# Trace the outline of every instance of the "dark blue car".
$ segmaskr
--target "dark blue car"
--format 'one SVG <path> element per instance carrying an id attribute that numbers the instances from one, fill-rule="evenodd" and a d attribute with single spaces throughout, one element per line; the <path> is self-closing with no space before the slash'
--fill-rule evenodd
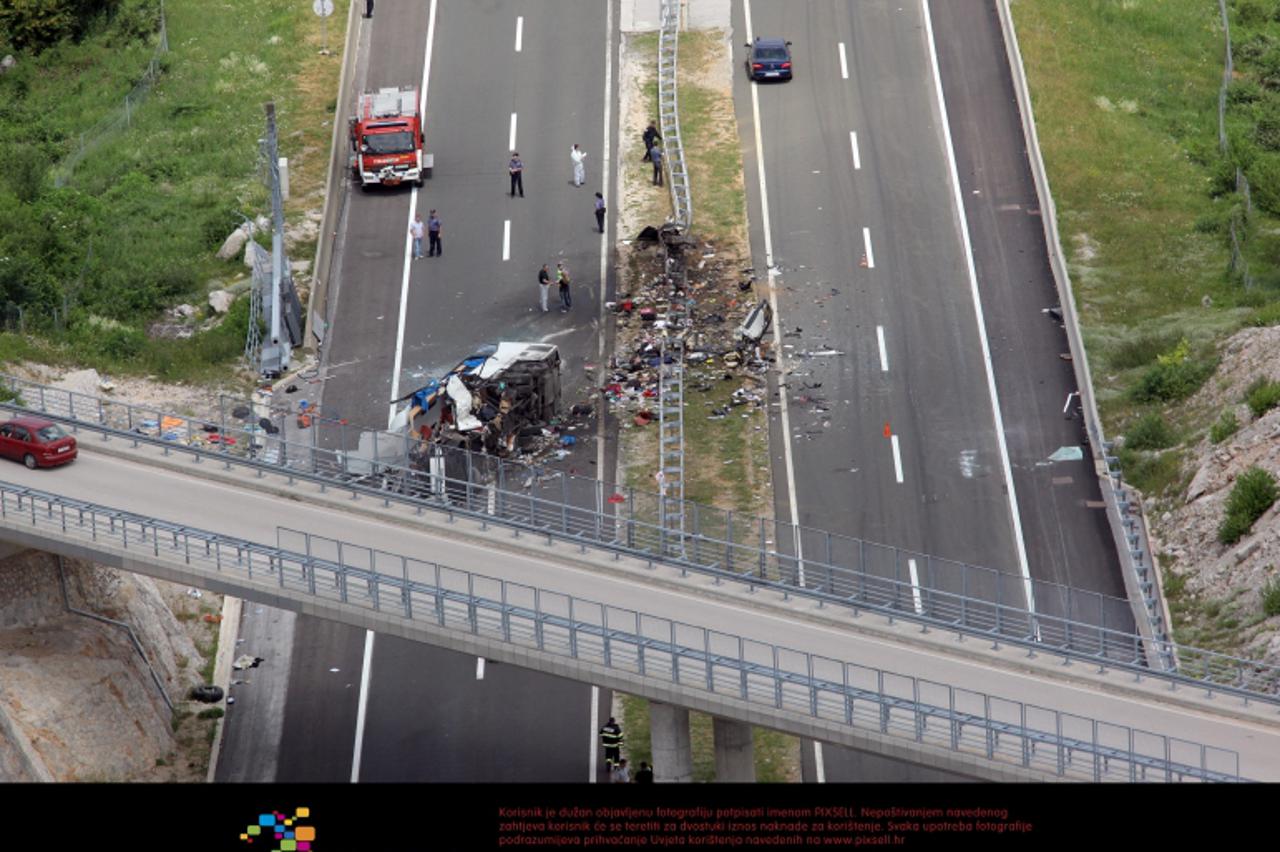
<path id="1" fill-rule="evenodd" d="M 746 63 L 749 76 L 756 81 L 771 79 L 790 80 L 792 76 L 791 42 L 782 39 L 757 37 L 754 42 L 746 45 L 750 50 Z"/>

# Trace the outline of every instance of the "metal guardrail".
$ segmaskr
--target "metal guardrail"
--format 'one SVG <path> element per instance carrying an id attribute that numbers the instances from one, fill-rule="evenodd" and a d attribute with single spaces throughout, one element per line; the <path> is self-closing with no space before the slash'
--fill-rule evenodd
<path id="1" fill-rule="evenodd" d="M 449 450 L 437 458 L 444 473 L 390 465 L 374 466 L 339 449 L 325 449 L 319 435 L 326 421 L 313 420 L 310 445 L 284 441 L 254 424 L 245 427 L 223 413 L 218 424 L 1 376 L 0 382 L 23 395 L 24 401 L 0 403 L 0 409 L 38 411 L 77 428 L 100 432 L 104 441 L 114 437 L 225 463 L 253 467 L 261 477 L 268 472 L 415 507 L 417 511 L 447 512 L 612 553 L 675 565 L 713 577 L 815 600 L 819 605 L 871 611 L 922 625 L 1024 648 L 1030 653 L 1051 653 L 1148 678 L 1280 705 L 1280 667 L 1185 646 L 1157 645 L 1156 652 L 1179 657 L 1183 666 L 1176 673 L 1149 669 L 1145 664 L 1147 638 L 1105 625 L 1108 608 L 1127 611 L 1128 602 L 1049 583 L 1036 583 L 1037 612 L 1032 614 L 1021 604 L 1023 580 L 1017 576 L 823 532 L 686 502 L 689 523 L 680 542 L 661 524 L 660 496 L 595 480 L 543 474 L 536 468 L 464 450 Z M 771 545 L 794 535 L 803 540 L 803 582 L 798 558 Z M 404 452 L 410 451 L 406 436 L 390 436 Z M 918 583 L 913 581 L 908 561 L 918 562 Z"/>
<path id="2" fill-rule="evenodd" d="M 1030 167 L 1040 204 L 1049 263 L 1057 286 L 1065 330 L 1073 356 L 1072 363 L 1093 459 L 1104 467 L 1097 470 L 1105 510 L 1130 595 L 1134 598 L 1134 616 L 1154 656 L 1153 664 L 1174 670 L 1189 661 L 1178 658 L 1183 649 L 1171 641 L 1169 619 L 1159 586 L 1160 579 L 1150 547 L 1140 494 L 1124 484 L 1117 458 L 1110 453 L 1096 405 L 1087 351 L 1080 333 L 1078 313 L 1058 231 L 1055 204 L 1040 151 L 1031 98 L 1008 0 L 1001 0 L 997 4 Z"/>
<path id="3" fill-rule="evenodd" d="M 808 653 L 653 615 L 279 527 L 275 547 L 0 482 L 0 518 L 70 538 L 100 542 L 209 573 L 224 583 L 237 578 L 340 605 L 432 624 L 511 645 L 765 707 L 905 739 L 1069 779 L 1096 781 L 1239 781 L 1239 756 L 1236 752 Z"/>
<path id="4" fill-rule="evenodd" d="M 685 161 L 679 122 L 678 105 L 677 66 L 680 12 L 680 0 L 661 0 L 658 58 L 658 100 L 660 131 L 663 141 L 664 162 L 670 177 L 668 184 L 673 206 L 673 223 L 685 231 L 692 224 L 692 208 L 689 176 Z"/>

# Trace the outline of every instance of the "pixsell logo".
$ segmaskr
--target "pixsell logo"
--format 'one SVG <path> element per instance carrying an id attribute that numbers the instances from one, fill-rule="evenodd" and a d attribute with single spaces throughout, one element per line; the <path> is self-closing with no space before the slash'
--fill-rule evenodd
<path id="1" fill-rule="evenodd" d="M 277 811 L 259 814 L 255 823 L 251 823 L 240 833 L 239 838 L 242 842 L 253 845 L 254 852 L 315 852 L 316 827 L 312 825 L 302 825 L 302 821 L 310 821 L 310 807 L 297 807 L 291 816 Z"/>

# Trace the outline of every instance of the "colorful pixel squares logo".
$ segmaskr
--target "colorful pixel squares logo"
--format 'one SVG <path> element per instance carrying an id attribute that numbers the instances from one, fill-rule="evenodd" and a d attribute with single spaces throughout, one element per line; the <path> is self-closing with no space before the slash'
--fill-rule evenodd
<path id="1" fill-rule="evenodd" d="M 301 825 L 300 821 L 310 819 L 310 807 L 297 807 L 291 817 L 277 811 L 259 814 L 256 822 L 247 826 L 239 835 L 240 841 L 249 844 L 263 844 L 254 848 L 264 852 L 315 852 L 316 827 L 309 825 Z"/>

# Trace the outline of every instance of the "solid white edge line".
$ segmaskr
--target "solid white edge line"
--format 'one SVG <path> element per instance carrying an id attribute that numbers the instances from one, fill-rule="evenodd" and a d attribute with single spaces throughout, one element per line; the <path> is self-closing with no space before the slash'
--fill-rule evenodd
<path id="1" fill-rule="evenodd" d="M 606 188 L 610 167 L 611 147 L 610 123 L 613 119 L 611 107 L 612 65 L 614 51 L 612 2 L 606 4 L 606 44 L 604 86 L 604 106 L 602 156 L 601 162 L 602 192 Z M 598 342 L 599 385 L 603 386 L 605 363 L 604 353 L 605 337 L 605 299 L 607 288 L 608 249 L 610 234 L 609 219 L 606 215 L 605 231 L 600 237 L 601 251 L 599 283 L 599 309 Z M 597 734 L 599 727 L 599 687 L 592 685 L 590 697 L 590 716 L 591 722 L 589 733 L 588 783 L 597 783 L 598 762 Z M 597 476 L 602 479 L 604 475 L 605 451 L 604 416 L 598 417 L 597 451 Z M 606 204 L 612 205 L 616 199 L 621 197 L 621 175 L 615 175 L 615 190 L 613 199 L 606 199 Z"/>
<path id="2" fill-rule="evenodd" d="M 522 48 L 523 16 L 518 16 L 517 19 L 514 52 L 521 52 Z"/>
<path id="3" fill-rule="evenodd" d="M 856 131 L 851 131 L 850 134 L 853 164 L 855 170 L 860 170 L 861 166 L 859 146 L 857 140 L 857 135 Z"/>
<path id="4" fill-rule="evenodd" d="M 605 58 L 603 135 L 601 167 L 602 181 L 601 192 L 607 189 L 611 166 L 611 144 L 610 125 L 614 120 L 611 107 L 612 69 L 614 51 L 612 3 L 606 3 L 606 54 Z M 606 361 L 605 357 L 605 344 L 607 276 L 611 232 L 608 215 L 606 215 L 604 232 L 600 236 L 601 251 L 599 269 L 598 328 L 598 377 L 597 386 L 604 386 Z M 604 480 L 605 452 L 605 416 L 600 416 L 597 421 L 597 478 Z M 615 177 L 615 189 L 612 198 L 606 198 L 606 206 L 612 206 L 621 196 L 621 174 Z M 604 506 L 599 504 L 597 510 L 603 510 Z M 597 493 L 603 497 L 602 489 Z"/>
<path id="5" fill-rule="evenodd" d="M 355 736 L 351 776 L 350 781 L 354 783 L 358 782 L 362 755 L 362 747 L 368 702 L 368 689 L 370 681 L 371 663 L 375 633 L 371 630 L 367 630 L 365 639 L 355 732 Z"/>
<path id="6" fill-rule="evenodd" d="M 877 334 L 881 366 L 882 372 L 887 372 L 889 368 L 885 338 L 883 326 L 877 325 Z"/>
<path id="7" fill-rule="evenodd" d="M 589 739 L 589 774 L 588 783 L 596 783 L 598 768 L 598 750 L 596 746 L 596 738 L 599 727 L 598 721 L 599 687 L 594 685 L 591 688 L 590 724 Z"/>
<path id="8" fill-rule="evenodd" d="M 774 265 L 764 161 L 757 87 L 752 84 L 750 88 L 751 93 L 754 137 L 761 204 L 762 225 L 768 281 L 769 296 L 773 313 L 773 328 L 776 352 L 784 352 L 781 334 L 781 322 L 775 285 L 776 271 Z M 784 452 L 784 459 L 789 491 L 789 506 L 793 528 L 798 524 L 798 513 L 788 407 L 788 397 L 783 374 L 784 366 L 780 358 L 777 364 Z M 795 542 L 799 584 L 804 586 L 804 572 L 802 542 L 797 534 Z M 753 33 L 750 9 L 750 0 L 743 0 L 747 39 L 748 44 L 753 41 Z"/>
<path id="9" fill-rule="evenodd" d="M 910 579 L 912 586 L 912 591 L 914 607 L 917 614 L 922 614 L 923 610 L 916 559 L 910 557 L 908 564 Z"/>
<path id="10" fill-rule="evenodd" d="M 486 661 L 484 657 L 477 657 L 476 664 L 476 678 L 478 681 L 484 678 L 485 663 Z"/>
<path id="11" fill-rule="evenodd" d="M 846 53 L 846 47 L 844 42 L 838 43 L 839 57 L 842 78 L 847 80 L 849 77 Z"/>
<path id="12" fill-rule="evenodd" d="M 900 452 L 900 447 L 899 436 L 894 433 L 891 437 L 892 450 L 895 469 L 896 482 L 900 484 L 904 483 L 904 478 Z"/>
<path id="13" fill-rule="evenodd" d="M 1005 431 L 995 382 L 993 366 L 981 302 L 966 215 L 964 209 L 945 101 L 940 76 L 928 0 L 921 0 L 937 100 L 941 115 L 941 124 L 945 139 L 954 206 L 960 225 L 972 300 L 975 308 L 979 337 L 993 411 L 995 429 L 1002 466 L 1008 491 L 1008 497 L 1018 560 L 1023 580 L 1029 613 L 1035 613 L 1034 597 L 1017 499 L 1005 436 Z"/>
<path id="14" fill-rule="evenodd" d="M 511 223 L 509 219 L 504 221 L 504 226 L 502 252 L 502 260 L 505 262 L 510 260 L 510 243 Z"/>
<path id="15" fill-rule="evenodd" d="M 512 152 L 516 151 L 517 112 L 512 112 L 510 117 L 509 136 L 509 141 L 508 150 Z"/>
<path id="16" fill-rule="evenodd" d="M 769 295 L 773 316 L 775 351 L 783 352 L 780 311 L 778 306 L 775 282 L 776 274 L 774 264 L 762 141 L 758 94 L 755 84 L 750 84 L 755 150 L 761 205 L 762 230 L 765 248 Z M 781 426 L 791 519 L 793 526 L 799 522 L 788 408 L 789 404 L 784 379 L 784 366 L 780 358 L 777 363 L 781 413 Z M 826 778 L 821 743 L 814 739 L 816 775 L 821 783 Z M 754 42 L 750 0 L 743 0 L 747 43 Z M 804 586 L 804 573 L 802 540 L 797 536 L 795 541 L 799 583 Z"/>
<path id="17" fill-rule="evenodd" d="M 864 242 L 864 247 L 867 264 L 867 268 L 874 268 L 875 264 L 870 237 L 869 227 L 864 227 L 862 230 Z"/>
<path id="18" fill-rule="evenodd" d="M 402 280 L 395 353 L 393 367 L 391 401 L 389 405 L 388 424 L 394 419 L 396 412 L 396 400 L 399 396 L 400 376 L 402 368 L 404 343 L 407 317 L 407 304 L 410 276 L 410 264 L 409 257 L 411 242 L 406 224 L 406 245 L 404 269 Z M 425 50 L 422 82 L 420 92 L 419 114 L 425 121 L 428 86 L 438 0 L 431 0 Z M 415 185 L 411 191 L 408 222 L 412 222 L 417 206 L 418 190 Z"/>

